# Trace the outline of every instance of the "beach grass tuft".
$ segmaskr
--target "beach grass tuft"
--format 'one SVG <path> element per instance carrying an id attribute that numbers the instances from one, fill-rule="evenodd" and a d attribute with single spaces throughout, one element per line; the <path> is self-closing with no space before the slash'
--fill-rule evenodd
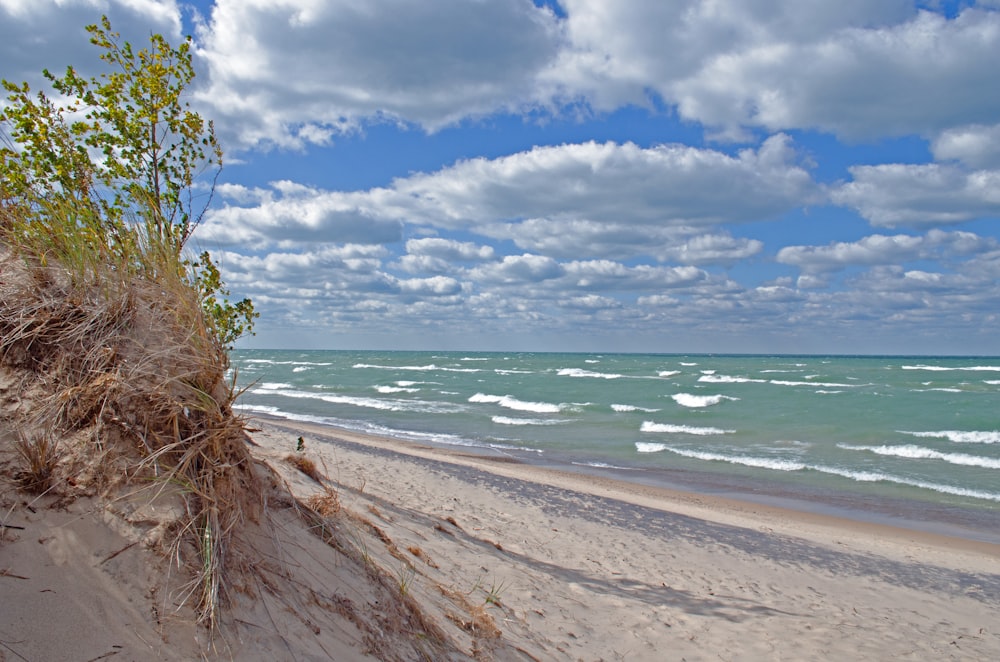
<path id="1" fill-rule="evenodd" d="M 286 462 L 317 483 L 322 484 L 324 477 L 320 472 L 316 464 L 312 459 L 300 454 L 290 454 L 285 457 Z"/>
<path id="2" fill-rule="evenodd" d="M 50 436 L 42 434 L 36 435 L 29 435 L 19 432 L 13 446 L 20 463 L 20 468 L 16 475 L 19 482 L 26 490 L 36 493 L 42 493 L 50 489 L 60 457 L 58 446 Z"/>
<path id="3" fill-rule="evenodd" d="M 179 537 L 196 541 L 198 590 L 193 592 L 202 622 L 214 624 L 224 591 L 227 556 L 240 523 L 261 513 L 261 492 L 244 439 L 244 423 L 231 411 L 235 392 L 226 378 L 228 355 L 203 308 L 199 293 L 193 288 L 188 265 L 157 225 L 138 217 L 116 241 L 120 250 L 112 251 L 94 232 L 95 222 L 82 218 L 93 211 L 42 200 L 31 212 L 15 205 L 0 205 L 0 362 L 23 375 L 33 406 L 21 408 L 14 426 L 23 432 L 15 444 L 22 465 L 21 484 L 33 491 L 53 490 L 66 498 L 125 486 L 146 486 L 154 494 L 166 484 L 183 486 L 185 521 L 172 528 Z M 61 449 L 53 440 L 71 438 L 75 441 Z"/>

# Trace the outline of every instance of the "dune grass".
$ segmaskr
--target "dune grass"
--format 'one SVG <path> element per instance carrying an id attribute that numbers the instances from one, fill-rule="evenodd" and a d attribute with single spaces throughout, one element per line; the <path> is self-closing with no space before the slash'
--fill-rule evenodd
<path id="1" fill-rule="evenodd" d="M 156 488 L 165 485 L 181 486 L 187 515 L 176 527 L 175 548 L 188 539 L 198 551 L 196 602 L 200 620 L 214 625 L 225 586 L 227 557 L 235 529 L 248 517 L 255 518 L 261 509 L 259 483 L 244 441 L 244 425 L 231 409 L 235 393 L 227 378 L 228 354 L 204 310 L 191 265 L 178 249 L 176 239 L 151 212 L 102 236 L 94 208 L 46 198 L 30 209 L 9 203 L 0 206 L 0 361 L 31 376 L 26 387 L 38 390 L 33 406 L 17 422 L 23 482 L 35 492 L 48 489 L 65 494 L 106 491 L 126 483 Z M 72 448 L 64 448 L 54 440 L 77 438 Z M 93 464 L 115 463 L 113 470 L 95 471 Z M 104 475 L 103 485 L 81 477 Z M 73 432 L 87 430 L 82 443 Z"/>

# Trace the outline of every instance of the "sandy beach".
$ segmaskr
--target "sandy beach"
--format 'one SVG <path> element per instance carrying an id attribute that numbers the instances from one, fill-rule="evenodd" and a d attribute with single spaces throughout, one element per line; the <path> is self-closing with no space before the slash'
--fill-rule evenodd
<path id="1" fill-rule="evenodd" d="M 251 423 L 255 457 L 274 468 L 297 499 L 337 494 L 328 538 L 300 522 L 286 502 L 271 498 L 271 528 L 250 526 L 244 538 L 271 567 L 258 589 L 239 591 L 214 638 L 186 622 L 184 611 L 170 611 L 148 561 L 150 553 L 114 524 L 128 508 L 122 504 L 94 519 L 85 502 L 57 510 L 21 507 L 8 489 L 3 499 L 7 528 L 0 552 L 2 603 L 0 610 L 0 660 L 182 659 L 201 656 L 219 659 L 400 659 L 675 660 L 934 659 L 982 660 L 999 658 L 1000 546 L 610 481 L 445 449 L 420 446 L 318 426 L 255 418 Z M 310 458 L 325 477 L 323 487 L 287 462 L 289 455 Z M 424 649 L 399 642 L 414 634 L 448 641 L 443 647 Z M 400 605 L 416 608 L 419 624 L 398 610 Z"/>
<path id="2" fill-rule="evenodd" d="M 256 438 L 272 448 L 289 447 L 301 433 L 309 450 L 323 456 L 349 507 L 381 513 L 377 522 L 400 547 L 417 546 L 438 566 L 421 565 L 415 584 L 424 579 L 472 592 L 496 587 L 501 599 L 491 610 L 504 637 L 540 659 L 724 659 L 991 659 L 1000 655 L 1000 631 L 994 613 L 1000 601 L 1000 547 L 897 529 L 607 481 L 439 449 L 414 446 L 317 427 L 261 421 Z M 435 532 L 432 522 L 456 521 L 446 534 Z"/>

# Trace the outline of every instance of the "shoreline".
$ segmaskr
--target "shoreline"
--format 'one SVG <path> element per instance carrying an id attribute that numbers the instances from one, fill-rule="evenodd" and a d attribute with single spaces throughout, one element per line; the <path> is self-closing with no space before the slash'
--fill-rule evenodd
<path id="1" fill-rule="evenodd" d="M 358 525 L 375 532 L 390 551 L 381 564 L 435 620 L 456 622 L 454 604 L 442 604 L 442 596 L 456 597 L 493 624 L 483 629 L 459 619 L 472 635 L 471 657 L 498 646 L 486 659 L 587 660 L 677 660 L 908 659 L 982 660 L 1000 656 L 1000 636 L 992 616 L 1000 606 L 1000 546 L 711 496 L 626 483 L 450 449 L 422 446 L 313 424 L 255 419 L 254 453 L 277 466 L 300 499 L 325 489 L 292 468 L 298 436 L 304 438 L 303 458 L 313 460 L 335 487 L 350 523 L 342 529 L 349 545 L 358 538 Z M 365 554 L 375 554 L 378 543 L 359 543 Z"/>
<path id="2" fill-rule="evenodd" d="M 679 487 L 666 487 L 601 475 L 591 467 L 576 467 L 555 463 L 548 465 L 510 456 L 477 453 L 475 448 L 434 445 L 352 430 L 331 425 L 280 418 L 254 412 L 248 419 L 252 430 L 258 421 L 286 431 L 291 435 L 310 435 L 327 444 L 351 444 L 368 450 L 408 457 L 483 472 L 507 479 L 542 485 L 724 525 L 751 526 L 814 540 L 825 540 L 832 534 L 858 542 L 883 539 L 924 546 L 1000 557 L 1000 534 L 994 535 L 998 542 L 959 535 L 966 527 L 953 527 L 954 533 L 947 532 L 948 527 L 942 522 L 936 531 L 933 526 L 907 526 L 903 524 L 939 524 L 884 517 L 866 511 L 828 512 L 837 508 L 798 499 L 776 497 L 769 495 L 717 494 Z M 852 513 L 870 517 L 851 517 Z"/>

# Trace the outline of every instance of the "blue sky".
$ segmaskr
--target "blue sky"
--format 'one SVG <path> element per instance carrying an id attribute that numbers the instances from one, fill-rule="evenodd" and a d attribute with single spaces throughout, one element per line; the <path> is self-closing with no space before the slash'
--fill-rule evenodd
<path id="1" fill-rule="evenodd" d="M 235 296 L 252 296 L 262 316 L 246 347 L 718 352 L 1000 354 L 1000 0 L 925 3 L 900 0 L 434 0 L 228 0 L 188 3 L 171 0 L 0 0 L 0 58 L 3 78 L 37 84 L 41 68 L 99 70 L 83 26 L 108 13 L 114 27 L 137 46 L 157 31 L 175 43 L 186 33 L 195 37 L 198 74 L 189 101 L 214 120 L 228 156 L 212 206 L 194 240 L 214 253 Z"/>

